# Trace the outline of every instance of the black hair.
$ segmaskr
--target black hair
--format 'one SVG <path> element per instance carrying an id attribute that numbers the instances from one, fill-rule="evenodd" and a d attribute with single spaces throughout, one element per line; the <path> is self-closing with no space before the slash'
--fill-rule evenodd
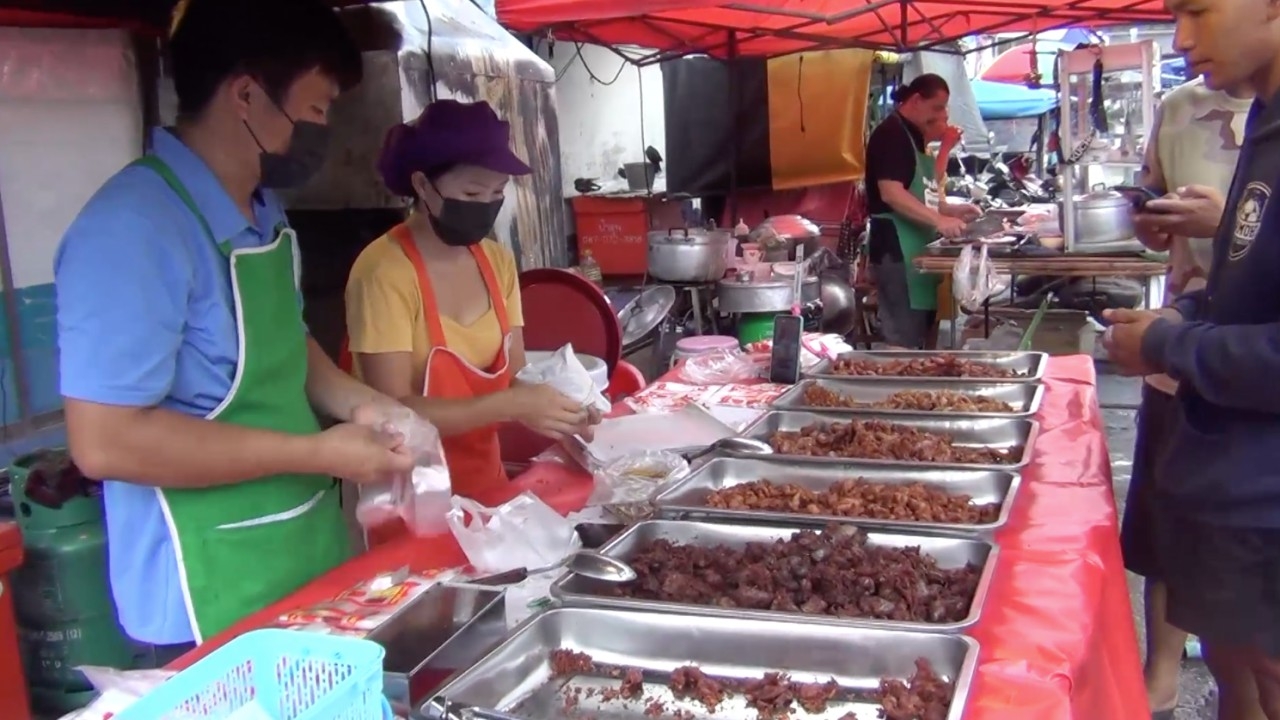
<path id="1" fill-rule="evenodd" d="M 899 85 L 892 94 L 893 101 L 899 104 L 904 103 L 912 97 L 918 95 L 925 99 L 932 99 L 940 93 L 950 93 L 949 86 L 944 78 L 936 74 L 928 73 L 917 76 L 909 84 Z"/>
<path id="2" fill-rule="evenodd" d="M 187 0 L 177 5 L 168 48 L 180 116 L 191 117 L 202 112 L 224 81 L 241 74 L 255 78 L 275 101 L 282 104 L 286 92 L 299 77 L 317 68 L 346 91 L 360 82 L 362 75 L 361 53 L 336 12 L 321 0 Z"/>

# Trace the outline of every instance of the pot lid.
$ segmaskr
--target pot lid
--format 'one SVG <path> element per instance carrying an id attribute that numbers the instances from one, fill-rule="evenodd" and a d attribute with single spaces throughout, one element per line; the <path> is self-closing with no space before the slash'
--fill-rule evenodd
<path id="1" fill-rule="evenodd" d="M 701 228 L 671 228 L 673 229 L 649 231 L 647 238 L 650 243 L 692 245 L 726 241 L 733 236 L 726 230 L 708 230 Z"/>
<path id="2" fill-rule="evenodd" d="M 1129 200 L 1126 196 L 1114 190 L 1104 189 L 1098 189 L 1075 198 L 1076 202 L 1080 202 L 1085 203 L 1090 206 L 1099 207 L 1125 206 L 1129 205 Z"/>
<path id="3" fill-rule="evenodd" d="M 781 215 L 768 218 L 761 225 L 771 227 L 780 237 L 785 239 L 815 237 L 820 236 L 820 229 L 813 223 L 802 216 L 794 215 Z"/>
<path id="4" fill-rule="evenodd" d="M 737 275 L 731 275 L 718 281 L 719 288 L 737 289 L 793 288 L 795 284 L 794 276 L 762 277 L 751 276 L 745 279 L 739 279 Z M 819 277 L 810 274 L 802 280 L 803 285 L 808 286 L 819 282 Z"/>
<path id="5" fill-rule="evenodd" d="M 673 287 L 666 285 L 658 285 L 646 289 L 637 297 L 628 303 L 618 314 L 618 320 L 623 331 L 622 344 L 627 345 L 637 342 L 645 337 L 657 327 L 672 308 L 676 300 L 676 292 Z"/>

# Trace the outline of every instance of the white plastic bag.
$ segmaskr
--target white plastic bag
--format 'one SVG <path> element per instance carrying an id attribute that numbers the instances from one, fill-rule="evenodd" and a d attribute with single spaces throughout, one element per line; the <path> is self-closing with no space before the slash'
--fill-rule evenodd
<path id="1" fill-rule="evenodd" d="M 652 517 L 654 510 L 651 500 L 669 483 L 685 475 L 689 469 L 688 462 L 678 454 L 664 451 L 647 451 L 624 456 L 611 461 L 594 473 L 594 489 L 586 504 L 587 507 L 602 506 L 622 522 L 631 523 Z"/>
<path id="2" fill-rule="evenodd" d="M 414 456 L 416 465 L 411 474 L 396 478 L 388 483 L 361 486 L 356 512 L 357 521 L 366 529 L 376 527 L 396 518 L 402 519 L 409 531 L 418 536 L 431 536 L 447 531 L 446 516 L 450 509 L 451 484 L 438 429 L 407 407 L 390 409 L 381 420 L 385 430 L 402 435 L 406 446 Z"/>
<path id="3" fill-rule="evenodd" d="M 547 384 L 570 399 L 581 402 L 584 407 L 592 408 L 603 414 L 609 412 L 612 405 L 596 387 L 593 379 L 574 353 L 571 344 L 566 344 L 549 357 L 529 364 L 517 372 L 516 379 L 533 384 Z"/>
<path id="4" fill-rule="evenodd" d="M 540 568 L 556 563 L 578 548 L 580 543 L 572 523 L 531 493 L 526 492 L 497 508 L 488 508 L 464 497 L 454 497 L 447 518 L 448 525 L 472 566 L 481 572 L 497 573 L 519 568 Z"/>
<path id="5" fill-rule="evenodd" d="M 986 243 L 971 243 L 962 249 L 953 267 L 953 295 L 958 304 L 965 310 L 975 311 L 982 307 L 984 302 L 1004 291 L 1009 286 L 1009 279 L 997 273 L 988 258 L 988 249 Z M 976 244 L 980 249 L 975 248 Z"/>
<path id="6" fill-rule="evenodd" d="M 152 670 L 124 671 L 106 667 L 88 666 L 76 667 L 100 694 L 89 705 L 63 716 L 61 720 L 103 720 L 123 711 L 174 675 L 174 671 L 160 669 Z"/>
<path id="7" fill-rule="evenodd" d="M 762 373 L 762 368 L 752 357 L 735 348 L 714 350 L 691 357 L 680 366 L 680 376 L 683 380 L 698 385 L 717 385 L 733 383 L 758 378 Z"/>

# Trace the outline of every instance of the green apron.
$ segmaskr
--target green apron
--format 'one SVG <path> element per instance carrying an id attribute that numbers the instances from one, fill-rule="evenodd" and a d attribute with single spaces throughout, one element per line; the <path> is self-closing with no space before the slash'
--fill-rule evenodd
<path id="1" fill-rule="evenodd" d="M 941 280 L 940 276 L 922 273 L 915 267 L 914 260 L 923 253 L 926 246 L 936 238 L 937 234 L 934 228 L 920 224 L 896 212 L 875 214 L 873 217 L 892 220 L 903 255 L 910 306 L 912 310 L 937 311 L 937 293 Z M 916 160 L 913 178 L 908 191 L 922 203 L 926 201 L 925 189 L 927 181 L 934 181 L 933 159 L 921 147 L 916 147 Z M 894 114 L 905 126 L 906 121 Z"/>
<path id="2" fill-rule="evenodd" d="M 197 642 L 201 642 L 277 600 L 349 558 L 349 546 L 335 480 L 321 475 L 287 474 L 211 488 L 157 490 L 175 550 L 187 610 Z M 209 224 L 172 170 L 156 156 L 146 156 L 135 163 L 158 173 L 202 224 L 210 239 L 228 260 L 239 337 L 236 373 L 229 394 L 206 419 L 299 435 L 321 431 L 305 392 L 307 372 L 307 335 L 297 297 L 299 259 L 293 230 L 279 227 L 274 241 L 265 247 L 234 250 L 213 236 Z"/>

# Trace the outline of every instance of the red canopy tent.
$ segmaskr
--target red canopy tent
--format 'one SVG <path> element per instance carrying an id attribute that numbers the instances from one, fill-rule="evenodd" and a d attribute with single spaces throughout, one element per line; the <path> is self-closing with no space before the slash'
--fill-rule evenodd
<path id="1" fill-rule="evenodd" d="M 499 21 L 514 31 L 532 33 L 549 32 L 557 38 L 607 45 L 635 45 L 658 50 L 638 62 L 645 64 L 688 54 L 705 53 L 717 56 L 768 56 L 841 47 L 859 47 L 903 51 L 933 48 L 972 34 L 1015 31 L 1040 32 L 1066 27 L 1169 21 L 1162 0 L 957 0 L 758 0 L 728 3 L 718 0 L 617 0 L 612 4 L 597 0 L 497 0 Z"/>

